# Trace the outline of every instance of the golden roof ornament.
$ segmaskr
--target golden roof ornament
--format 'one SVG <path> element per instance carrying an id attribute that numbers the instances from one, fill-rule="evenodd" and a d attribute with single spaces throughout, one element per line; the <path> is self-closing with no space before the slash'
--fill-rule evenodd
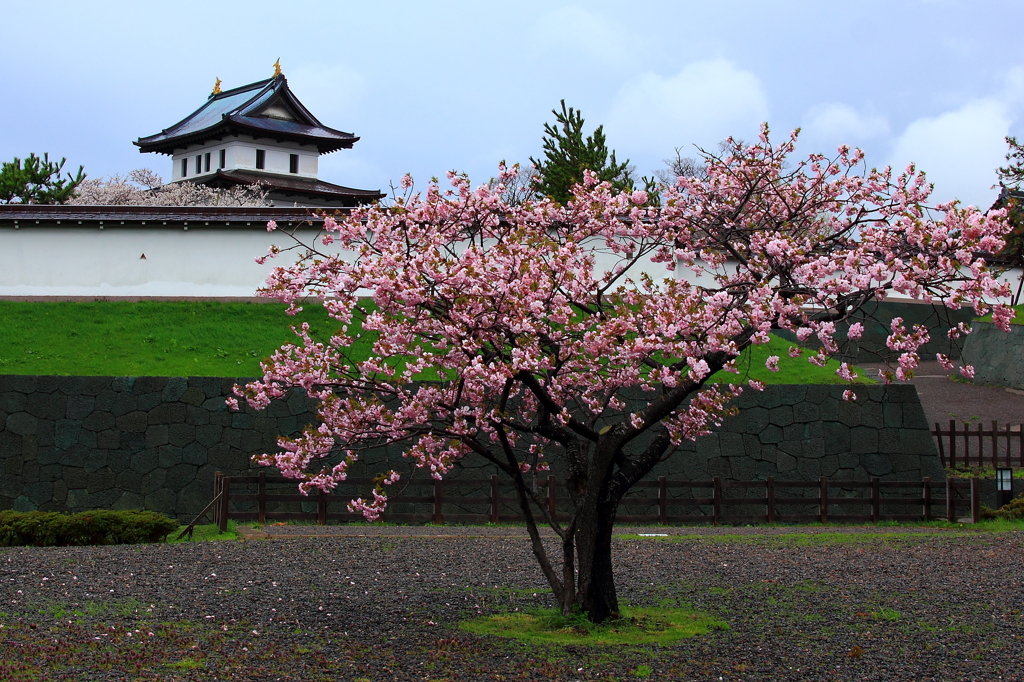
<path id="1" fill-rule="evenodd" d="M 278 58 L 274 65 L 274 72 L 273 76 L 275 77 L 280 76 L 282 72 L 281 69 L 280 62 L 280 58 Z"/>
<path id="2" fill-rule="evenodd" d="M 217 77 L 214 86 L 212 93 L 214 95 L 221 94 L 222 91 L 221 86 L 222 80 Z"/>

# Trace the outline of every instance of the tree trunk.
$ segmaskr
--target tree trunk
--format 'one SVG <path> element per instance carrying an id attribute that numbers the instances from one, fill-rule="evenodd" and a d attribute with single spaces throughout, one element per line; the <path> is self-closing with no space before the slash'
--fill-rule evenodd
<path id="1" fill-rule="evenodd" d="M 595 624 L 620 617 L 612 564 L 611 541 L 617 506 L 609 502 L 604 502 L 598 505 L 594 513 L 581 515 L 576 531 L 577 553 L 579 558 L 575 604 Z"/>

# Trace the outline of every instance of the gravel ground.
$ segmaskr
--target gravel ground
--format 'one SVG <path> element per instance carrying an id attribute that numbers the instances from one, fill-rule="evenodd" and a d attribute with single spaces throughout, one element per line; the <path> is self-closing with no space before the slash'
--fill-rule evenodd
<path id="1" fill-rule="evenodd" d="M 622 602 L 637 605 L 687 604 L 727 621 L 729 628 L 664 647 L 529 646 L 493 637 L 481 638 L 460 631 L 456 624 L 467 617 L 551 604 L 521 528 L 387 528 L 378 533 L 363 526 L 362 536 L 298 537 L 259 541 L 78 548 L 17 548 L 0 550 L 0 638 L 3 642 L 0 680 L 634 680 L 646 676 L 654 680 L 966 680 L 1024 679 L 1024 593 L 1019 565 L 1024 534 L 917 528 L 645 528 L 641 532 L 666 532 L 675 538 L 616 539 L 617 582 Z"/>

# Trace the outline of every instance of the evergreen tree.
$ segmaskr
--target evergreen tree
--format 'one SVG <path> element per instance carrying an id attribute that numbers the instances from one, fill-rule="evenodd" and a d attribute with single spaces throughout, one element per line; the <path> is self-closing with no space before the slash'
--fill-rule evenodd
<path id="1" fill-rule="evenodd" d="M 70 199 L 78 185 L 86 178 L 81 165 L 75 177 L 68 173 L 66 178 L 59 176 L 67 159 L 62 158 L 59 162 L 50 162 L 47 153 L 41 158 L 31 154 L 23 161 L 16 157 L 13 161 L 0 164 L 0 203 L 47 204 L 60 204 Z"/>
<path id="2" fill-rule="evenodd" d="M 584 139 L 583 132 L 584 120 L 579 111 L 567 106 L 561 99 L 561 111 L 551 110 L 556 118 L 555 124 L 545 123 L 543 144 L 544 156 L 543 160 L 530 159 L 537 169 L 538 177 L 536 188 L 540 193 L 564 204 L 571 198 L 571 187 L 583 180 L 583 170 L 592 170 L 601 181 L 609 181 L 618 190 L 627 190 L 634 187 L 627 162 L 618 163 L 614 151 L 608 152 L 603 126 L 598 126 L 594 133 Z"/>

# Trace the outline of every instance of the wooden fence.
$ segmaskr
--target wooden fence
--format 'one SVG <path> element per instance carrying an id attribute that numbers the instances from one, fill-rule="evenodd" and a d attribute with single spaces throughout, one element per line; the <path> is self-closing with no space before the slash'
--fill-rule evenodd
<path id="1" fill-rule="evenodd" d="M 937 422 L 932 432 L 935 437 L 943 466 L 953 468 L 963 466 L 1024 467 L 1024 431 L 1020 425 L 1008 425 L 1001 429 L 996 421 L 991 421 L 991 428 L 985 428 L 980 422 L 972 429 L 970 424 L 964 422 L 959 429 L 956 420 L 949 420 L 949 429 L 942 429 Z"/>
<path id="2" fill-rule="evenodd" d="M 979 478 L 933 482 L 928 478 L 918 481 L 830 481 L 823 477 L 816 481 L 776 481 L 770 477 L 762 481 L 669 481 L 663 476 L 656 481 L 640 481 L 623 500 L 620 509 L 656 508 L 656 513 L 618 515 L 618 522 L 647 524 L 693 523 L 852 522 L 877 522 L 883 520 L 955 519 L 964 512 L 976 523 L 980 518 Z M 261 474 L 254 476 L 224 476 L 218 472 L 215 479 L 214 521 L 224 532 L 229 519 L 255 521 L 313 520 L 322 525 L 330 521 L 359 521 L 363 517 L 345 510 L 351 496 L 318 491 L 307 496 L 297 492 L 295 480 Z M 429 494 L 411 495 L 406 491 L 389 499 L 389 505 L 432 507 L 431 512 L 384 512 L 383 521 L 420 522 L 490 523 L 523 521 L 511 483 L 493 474 L 489 479 L 457 479 L 409 483 L 409 488 L 428 488 Z M 569 520 L 565 509 L 569 501 L 553 476 L 538 482 L 537 494 L 547 498 L 548 512 L 560 520 Z M 488 507 L 488 513 L 443 513 L 444 505 Z M 280 511 L 281 504 L 299 502 L 316 507 L 315 511 Z M 700 491 L 709 497 L 671 497 L 669 490 L 690 489 L 692 495 Z M 669 511 L 680 507 L 703 508 L 701 514 L 673 514 Z M 372 479 L 349 479 L 346 483 L 367 487 L 372 486 Z M 457 492 L 468 488 L 488 492 L 483 495 L 465 495 Z M 286 492 L 268 492 L 268 485 L 287 485 Z M 900 513 L 883 513 L 883 507 L 901 506 Z M 813 489 L 816 494 L 796 496 L 793 491 Z M 739 496 L 740 491 L 765 491 L 755 496 Z M 909 496 L 882 496 L 882 491 L 905 494 L 912 490 Z M 863 494 L 831 496 L 830 491 Z M 249 511 L 231 508 L 247 502 Z M 728 508 L 742 508 L 738 514 L 727 513 Z M 849 513 L 849 507 L 857 508 L 862 513 Z"/>

